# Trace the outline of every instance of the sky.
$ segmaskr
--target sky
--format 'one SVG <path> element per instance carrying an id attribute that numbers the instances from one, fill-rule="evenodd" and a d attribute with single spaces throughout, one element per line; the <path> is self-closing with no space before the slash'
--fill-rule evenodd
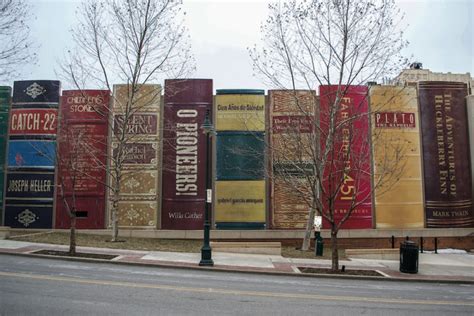
<path id="1" fill-rule="evenodd" d="M 189 29 L 197 67 L 193 77 L 214 79 L 214 89 L 244 88 L 267 89 L 261 80 L 254 75 L 247 49 L 260 41 L 260 27 L 268 12 L 267 7 L 269 0 L 183 0 L 186 13 L 186 24 Z M 474 77 L 474 0 L 397 0 L 397 4 L 405 14 L 406 31 L 405 37 L 410 43 L 403 53 L 412 60 L 422 62 L 425 68 L 435 72 L 470 73 Z M 38 64 L 25 69 L 24 78 L 15 78 L 11 80 L 32 79 L 57 79 L 59 70 L 58 62 L 64 55 L 68 48 L 73 46 L 70 31 L 76 21 L 75 11 L 80 0 L 26 0 L 32 4 L 35 17 L 30 23 L 32 36 L 40 45 L 38 52 Z M 14 82 L 3 82 L 10 85 Z"/>

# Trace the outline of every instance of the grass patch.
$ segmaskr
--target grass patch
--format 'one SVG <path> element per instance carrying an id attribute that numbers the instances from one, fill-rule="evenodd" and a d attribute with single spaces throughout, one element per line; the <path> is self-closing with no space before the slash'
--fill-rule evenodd
<path id="1" fill-rule="evenodd" d="M 195 252 L 196 253 L 200 252 L 202 241 L 194 240 L 175 240 L 144 238 L 121 238 L 121 242 L 110 242 L 110 236 L 106 235 L 98 235 L 82 234 L 78 233 L 76 236 L 76 242 L 77 246 L 95 247 L 100 248 L 137 250 L 152 251 Z M 23 234 L 19 236 L 10 236 L 10 239 L 15 240 L 42 243 L 65 245 L 69 245 L 69 233 L 55 232 L 54 233 L 34 234 L 29 235 Z"/>
<path id="2" fill-rule="evenodd" d="M 163 251 L 176 252 L 199 253 L 202 246 L 202 240 L 187 240 L 167 239 L 145 238 L 120 238 L 121 242 L 110 242 L 110 235 L 101 235 L 81 234 L 79 231 L 76 236 L 76 242 L 77 246 L 83 246 L 101 248 L 138 250 L 149 251 Z M 69 233 L 63 232 L 39 232 L 25 233 L 24 231 L 18 232 L 11 231 L 10 239 L 14 240 L 41 243 L 65 245 L 69 245 Z M 282 256 L 288 258 L 331 259 L 331 249 L 324 248 L 323 257 L 316 257 L 314 249 L 307 251 L 302 251 L 297 249 L 293 246 L 282 246 Z M 339 250 L 339 259 L 346 259 L 344 250 Z"/>

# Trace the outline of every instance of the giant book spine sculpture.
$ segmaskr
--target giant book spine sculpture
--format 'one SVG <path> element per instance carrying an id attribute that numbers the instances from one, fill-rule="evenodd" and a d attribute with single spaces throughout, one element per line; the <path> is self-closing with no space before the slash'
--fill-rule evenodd
<path id="1" fill-rule="evenodd" d="M 109 142 L 110 170 L 109 182 L 113 188 L 114 170 L 120 170 L 120 194 L 118 204 L 118 222 L 120 227 L 147 228 L 156 228 L 158 224 L 158 213 L 160 197 L 159 164 L 160 150 L 161 91 L 161 85 L 147 84 L 136 85 L 120 84 L 114 86 L 112 105 L 113 117 L 113 126 L 110 130 Z M 109 201 L 109 213 L 110 213 L 112 201 Z"/>
<path id="2" fill-rule="evenodd" d="M 392 86 L 370 86 L 370 100 L 372 135 L 373 140 L 372 147 L 373 155 L 374 183 L 378 183 L 374 193 L 376 228 L 424 228 L 423 192 L 421 162 L 420 130 L 417 92 L 415 87 L 408 86 L 404 87 Z"/>
<path id="3" fill-rule="evenodd" d="M 265 135 L 265 101 L 264 90 L 246 89 L 223 89 L 217 91 L 215 99 L 216 127 L 217 131 L 216 153 L 216 191 L 215 216 L 216 228 L 221 229 L 260 229 L 265 227 L 266 221 L 266 184 L 264 147 Z"/>
<path id="4" fill-rule="evenodd" d="M 176 79 L 165 81 L 164 103 L 162 184 L 161 229 L 203 229 L 206 196 L 206 137 L 201 128 L 207 112 L 212 110 L 212 79 Z"/>
<path id="5" fill-rule="evenodd" d="M 271 179 L 270 184 L 270 217 L 271 227 L 275 229 L 305 229 L 307 224 L 311 198 L 311 191 L 307 189 L 311 182 L 306 180 L 308 175 L 312 173 L 315 158 L 313 149 L 318 145 L 316 141 L 316 112 L 319 105 L 315 90 L 269 90 L 268 94 L 269 102 L 269 158 Z"/>
<path id="6" fill-rule="evenodd" d="M 472 227 L 474 223 L 472 199 L 470 159 L 469 154 L 468 126 L 467 125 L 465 100 L 467 93 L 467 88 L 466 84 L 454 82 L 418 82 L 421 122 L 424 174 L 426 226 L 430 228 L 445 227 Z"/>
<path id="7" fill-rule="evenodd" d="M 57 137 L 58 147 L 58 159 L 56 205 L 55 228 L 70 228 L 70 219 L 68 209 L 74 207 L 76 211 L 76 227 L 83 229 L 99 229 L 105 227 L 105 202 L 106 190 L 107 142 L 109 115 L 110 92 L 106 90 L 67 90 L 62 93 L 60 108 L 60 123 Z"/>
<path id="8" fill-rule="evenodd" d="M 3 223 L 3 216 L 4 196 L 5 168 L 6 148 L 8 137 L 8 130 L 9 112 L 11 104 L 11 87 L 7 86 L 0 86 L 0 224 Z"/>
<path id="9" fill-rule="evenodd" d="M 53 211 L 55 183 L 56 148 L 57 116 L 60 92 L 60 81 L 35 80 L 37 81 L 14 81 L 12 108 L 10 115 L 7 169 L 7 177 L 5 202 L 5 225 L 20 228 L 53 228 Z"/>
<path id="10" fill-rule="evenodd" d="M 335 222 L 339 223 L 346 215 L 354 205 L 358 205 L 341 228 L 353 229 L 372 228 L 371 173 L 370 167 L 371 161 L 370 153 L 368 107 L 368 88 L 364 86 L 331 86 L 320 86 L 320 102 L 321 152 L 326 151 L 325 144 L 328 135 L 332 139 L 329 160 L 325 167 L 323 184 L 329 194 L 337 193 L 334 203 L 334 214 Z M 335 115 L 336 128 L 331 133 L 331 116 Z M 329 223 L 323 219 L 323 227 L 329 228 Z M 336 109 L 331 109 L 336 103 L 340 107 Z M 334 102 L 339 97 L 341 102 Z"/>
<path id="11" fill-rule="evenodd" d="M 468 115 L 469 131 L 470 157 L 471 157 L 471 171 L 472 193 L 472 197 L 474 200 L 474 95 L 469 95 L 467 98 L 467 111 Z"/>

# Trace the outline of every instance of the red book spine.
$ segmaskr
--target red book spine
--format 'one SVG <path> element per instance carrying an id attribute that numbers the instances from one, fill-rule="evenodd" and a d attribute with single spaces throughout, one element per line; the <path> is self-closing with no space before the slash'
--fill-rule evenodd
<path id="1" fill-rule="evenodd" d="M 333 154 L 329 156 L 325 167 L 323 185 L 327 191 L 327 196 L 336 193 L 336 188 L 341 186 L 335 198 L 334 217 L 336 224 L 340 222 L 349 210 L 353 202 L 359 206 L 352 211 L 349 218 L 341 227 L 348 229 L 357 229 L 372 228 L 372 214 L 370 154 L 369 140 L 368 105 L 367 97 L 368 91 L 367 86 L 341 86 L 339 90 L 342 98 L 336 111 L 336 122 L 339 126 L 334 133 L 331 150 Z M 330 129 L 330 109 L 337 96 L 338 86 L 320 86 L 320 124 L 322 132 L 321 137 L 321 151 L 325 151 L 325 142 Z M 323 219 L 323 228 L 330 228 L 329 223 Z"/>

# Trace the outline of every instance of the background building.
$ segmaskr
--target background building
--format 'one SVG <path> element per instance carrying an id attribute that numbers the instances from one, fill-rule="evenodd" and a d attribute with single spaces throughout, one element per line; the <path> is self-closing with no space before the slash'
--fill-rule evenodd
<path id="1" fill-rule="evenodd" d="M 392 80 L 392 84 L 399 85 L 416 85 L 420 81 L 441 81 L 462 82 L 467 84 L 471 92 L 474 85 L 474 78 L 472 78 L 470 73 L 468 72 L 464 74 L 459 74 L 448 72 L 449 73 L 433 72 L 428 69 L 423 69 L 422 63 L 418 62 L 413 62 L 409 69 L 405 69 L 396 77 Z"/>

